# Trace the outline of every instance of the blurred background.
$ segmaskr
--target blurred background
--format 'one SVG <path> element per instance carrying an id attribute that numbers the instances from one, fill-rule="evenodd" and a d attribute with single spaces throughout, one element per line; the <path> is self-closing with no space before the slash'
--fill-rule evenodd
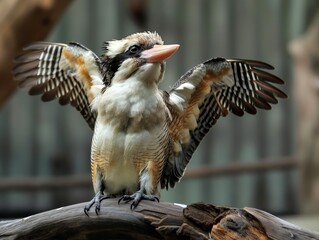
<path id="1" fill-rule="evenodd" d="M 273 73 L 285 80 L 286 84 L 279 87 L 289 95 L 289 100 L 282 100 L 269 111 L 259 110 L 256 116 L 246 115 L 240 118 L 232 115 L 220 119 L 201 144 L 192 159 L 185 176 L 175 188 L 161 193 L 161 200 L 183 203 L 204 202 L 220 205 L 238 207 L 255 207 L 280 216 L 314 213 L 319 213 L 319 98 L 319 20 L 315 18 L 319 8 L 319 1 L 313 0 L 199 0 L 164 0 L 160 1 L 150 0 L 90 0 L 78 0 L 68 1 L 49 12 L 55 7 L 51 0 L 22 1 L 30 7 L 18 7 L 17 0 L 4 0 L 0 3 L 2 15 L 0 19 L 0 45 L 4 52 L 0 54 L 0 161 L 0 218 L 20 217 L 66 205 L 90 200 L 94 194 L 90 179 L 90 148 L 92 133 L 80 114 L 71 106 L 61 107 L 57 101 L 42 103 L 39 97 L 30 97 L 25 89 L 17 89 L 10 73 L 14 56 L 20 52 L 22 46 L 36 40 L 43 40 L 66 43 L 72 41 L 79 42 L 97 53 L 102 55 L 102 41 L 121 38 L 138 31 L 157 31 L 167 44 L 176 43 L 181 45 L 180 50 L 168 60 L 166 73 L 162 87 L 166 91 L 182 74 L 195 65 L 211 57 L 245 58 L 264 61 L 276 67 Z"/>

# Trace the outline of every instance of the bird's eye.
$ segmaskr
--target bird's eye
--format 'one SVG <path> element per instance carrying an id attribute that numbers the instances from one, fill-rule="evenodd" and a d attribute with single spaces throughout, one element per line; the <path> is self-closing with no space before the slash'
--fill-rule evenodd
<path id="1" fill-rule="evenodd" d="M 140 46 L 136 45 L 131 46 L 128 50 L 129 54 L 135 54 L 140 50 Z"/>

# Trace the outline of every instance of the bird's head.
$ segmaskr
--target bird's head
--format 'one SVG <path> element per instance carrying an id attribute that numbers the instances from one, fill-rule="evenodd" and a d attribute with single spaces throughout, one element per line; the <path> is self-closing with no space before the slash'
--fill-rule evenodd
<path id="1" fill-rule="evenodd" d="M 111 83 L 124 81 L 129 78 L 134 77 L 146 83 L 159 83 L 163 77 L 165 69 L 165 60 L 173 54 L 180 46 L 176 44 L 168 45 L 163 45 L 163 42 L 161 38 L 157 33 L 147 32 L 143 32 L 130 35 L 120 40 L 113 40 L 105 43 L 105 52 L 102 58 L 104 76 L 113 82 Z"/>

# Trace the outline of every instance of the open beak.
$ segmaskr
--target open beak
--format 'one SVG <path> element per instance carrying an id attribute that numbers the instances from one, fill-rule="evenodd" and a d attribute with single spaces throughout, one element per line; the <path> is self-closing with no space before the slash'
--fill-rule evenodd
<path id="1" fill-rule="evenodd" d="M 180 45 L 176 44 L 171 44 L 173 45 L 155 45 L 150 49 L 146 50 L 141 53 L 141 58 L 147 59 L 146 60 L 147 62 L 152 63 L 160 63 L 164 61 L 177 51 Z"/>

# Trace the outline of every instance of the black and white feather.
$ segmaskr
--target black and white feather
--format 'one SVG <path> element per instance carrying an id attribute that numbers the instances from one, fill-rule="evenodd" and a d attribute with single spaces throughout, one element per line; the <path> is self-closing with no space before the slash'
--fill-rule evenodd
<path id="1" fill-rule="evenodd" d="M 35 95 L 42 94 L 42 101 L 49 101 L 58 98 L 61 106 L 69 103 L 79 111 L 93 130 L 96 118 L 96 113 L 91 111 L 90 104 L 94 97 L 101 89 L 104 85 L 100 69 L 100 59 L 91 51 L 85 47 L 77 43 L 64 44 L 45 42 L 37 42 L 23 49 L 25 51 L 15 59 L 15 65 L 13 72 L 15 79 L 19 81 L 19 86 L 30 88 L 30 94 Z"/>
<path id="2" fill-rule="evenodd" d="M 170 157 L 163 174 L 161 182 L 162 187 L 173 187 L 180 179 L 183 175 L 186 167 L 192 155 L 205 135 L 216 122 L 220 116 L 226 116 L 230 111 L 236 115 L 241 116 L 246 112 L 252 114 L 257 112 L 256 108 L 266 109 L 270 109 L 272 104 L 277 104 L 277 98 L 287 98 L 286 94 L 271 84 L 284 84 L 280 78 L 263 70 L 264 69 L 270 70 L 274 69 L 271 65 L 258 61 L 234 59 L 214 58 L 194 67 L 179 79 L 169 92 L 169 96 L 167 104 L 172 114 L 172 120 L 170 124 L 171 133 L 171 137 L 175 145 L 173 153 Z"/>

